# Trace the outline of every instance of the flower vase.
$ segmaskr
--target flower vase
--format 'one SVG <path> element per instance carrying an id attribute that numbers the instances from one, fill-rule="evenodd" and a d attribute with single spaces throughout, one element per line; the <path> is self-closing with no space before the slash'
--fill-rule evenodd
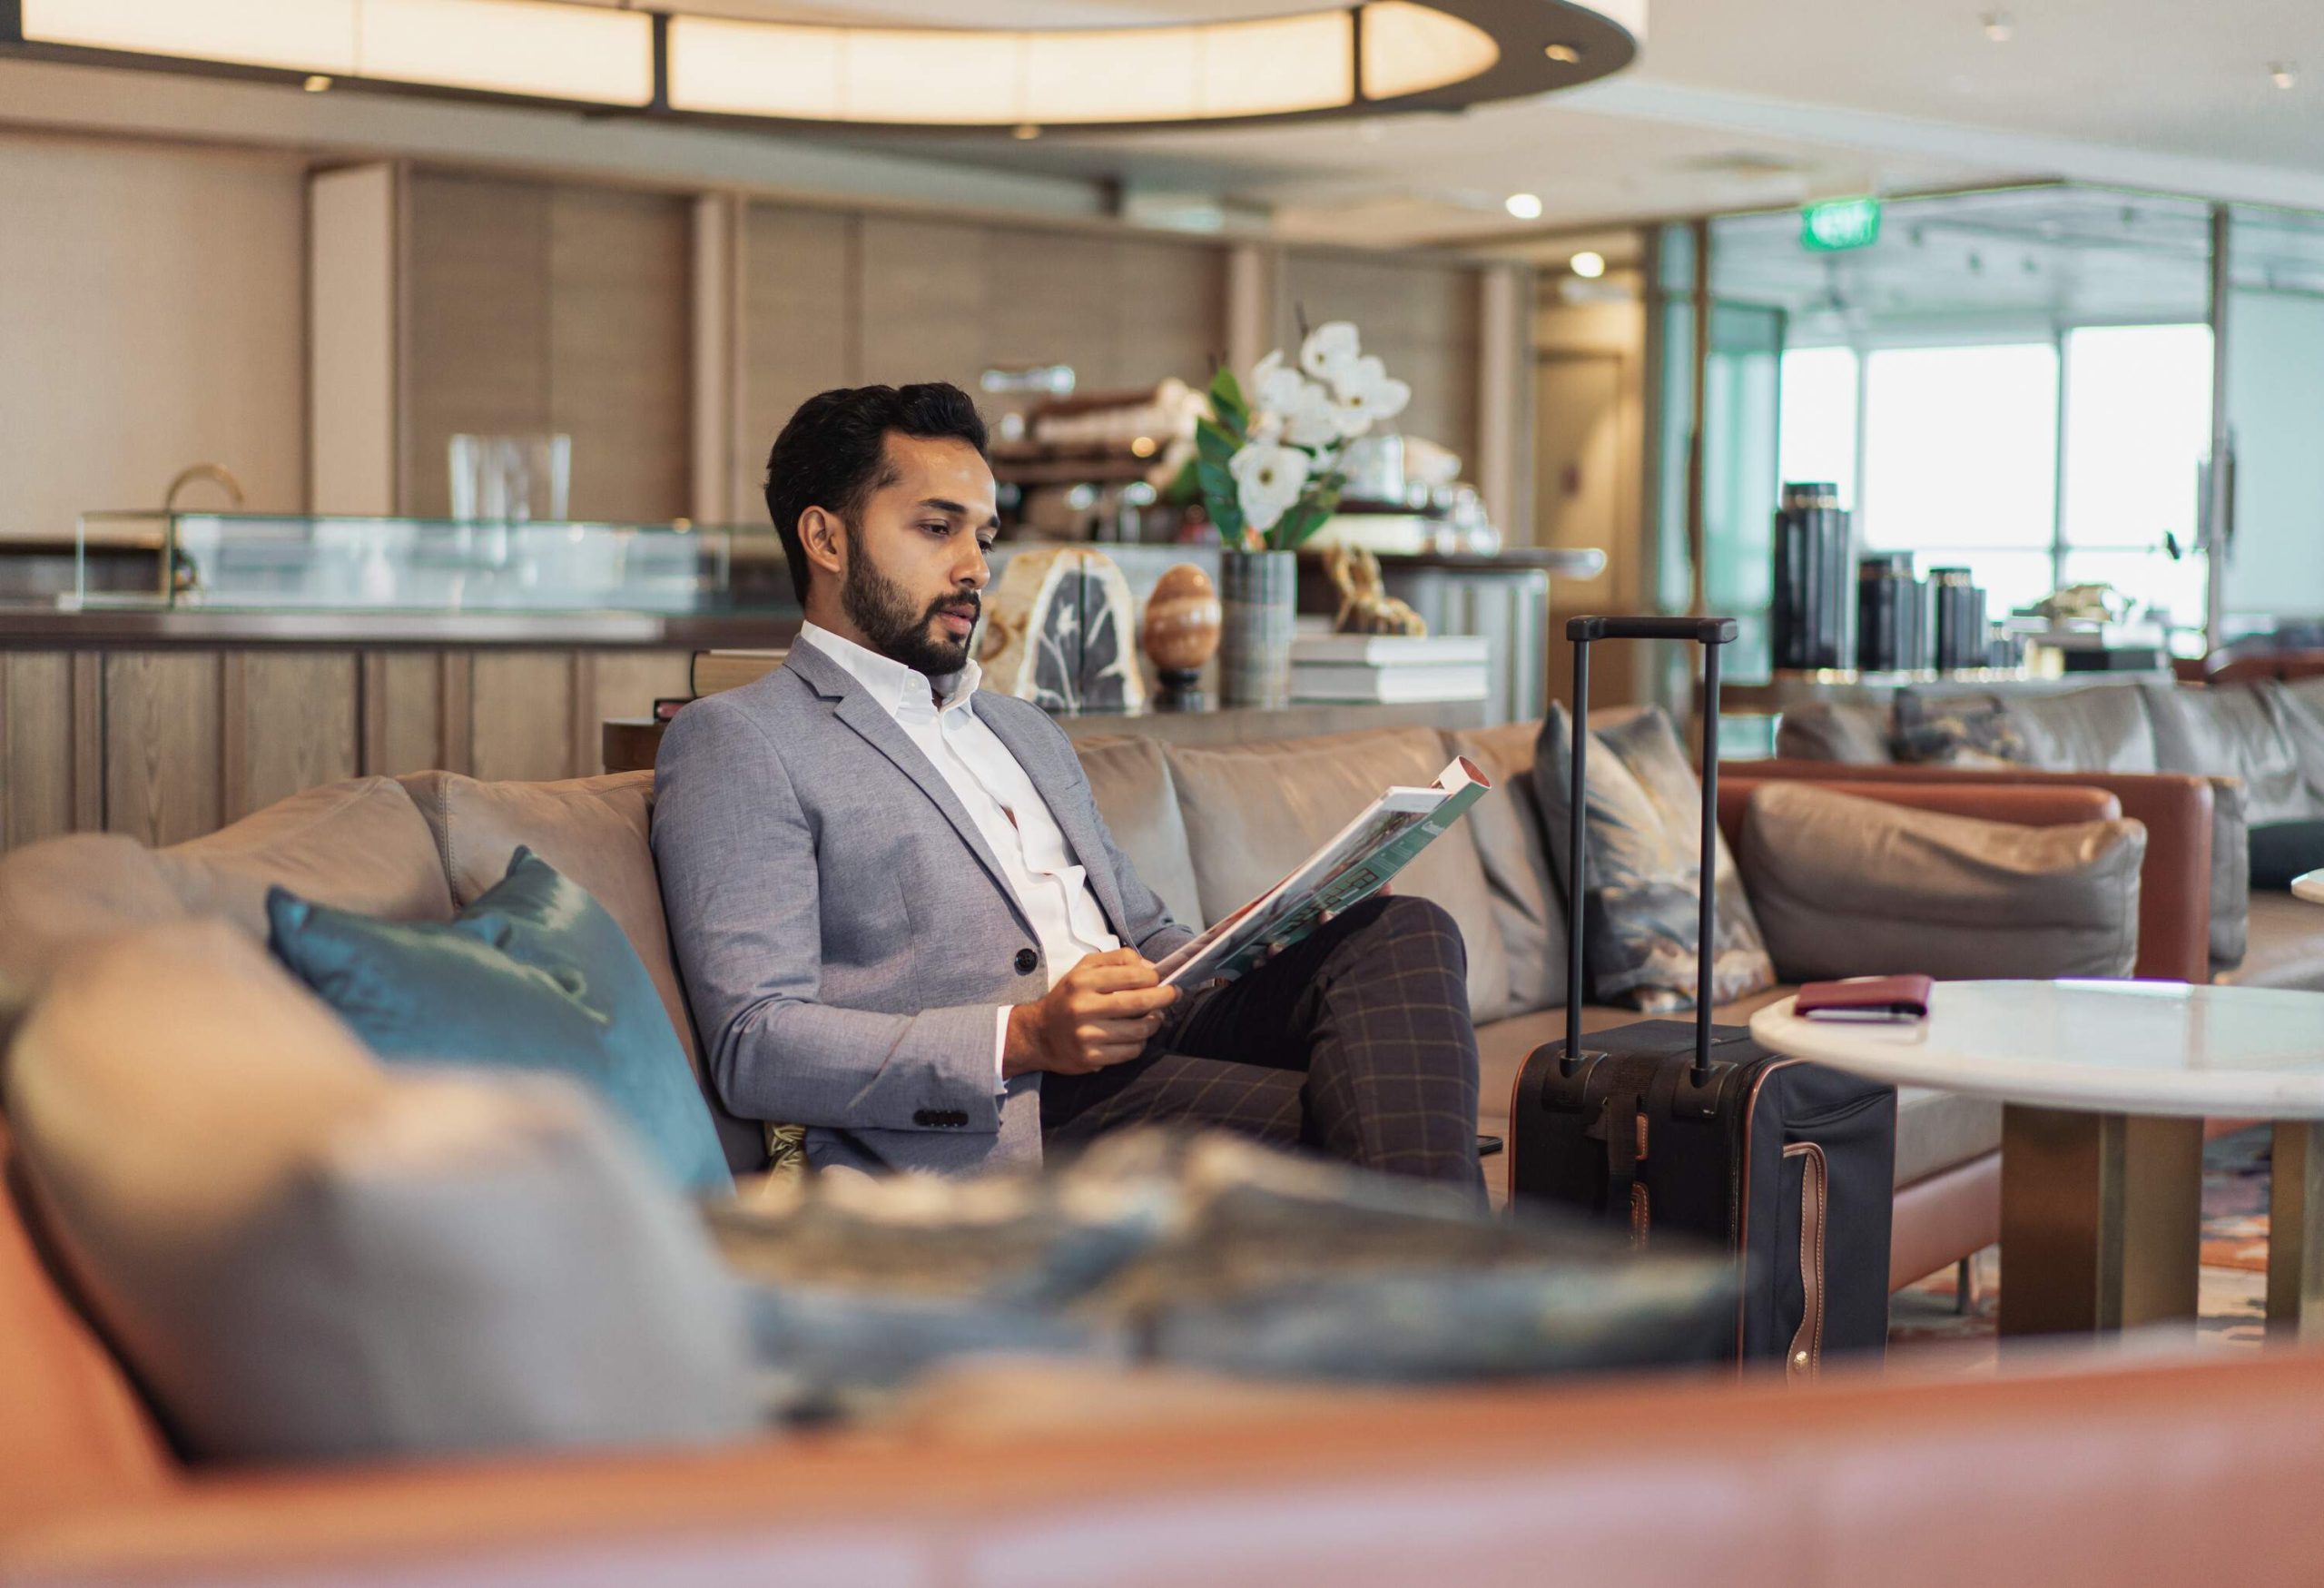
<path id="1" fill-rule="evenodd" d="M 1295 607 L 1297 557 L 1293 551 L 1227 551 L 1222 552 L 1220 590 L 1222 615 L 1219 654 L 1219 679 L 1224 705 L 1275 708 L 1287 705 L 1290 695 L 1290 653 Z"/>

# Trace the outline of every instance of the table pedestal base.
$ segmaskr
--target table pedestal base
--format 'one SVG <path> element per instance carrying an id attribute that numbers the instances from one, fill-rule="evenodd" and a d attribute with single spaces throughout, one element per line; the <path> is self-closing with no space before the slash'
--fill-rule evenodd
<path id="1" fill-rule="evenodd" d="M 2202 1142 L 2201 1120 L 2090 1113 L 2008 1104 L 2004 1110 L 2002 1229 L 2004 1268 L 1999 1327 L 2004 1336 L 2104 1332 L 2162 1322 L 2193 1323 L 2197 1316 Z"/>
<path id="2" fill-rule="evenodd" d="M 2314 1333 L 2324 1325 L 2324 1121 L 2284 1120 L 2273 1126 L 2270 1187 L 2270 1229 L 2267 1288 L 2268 1334 L 2290 1337 Z"/>

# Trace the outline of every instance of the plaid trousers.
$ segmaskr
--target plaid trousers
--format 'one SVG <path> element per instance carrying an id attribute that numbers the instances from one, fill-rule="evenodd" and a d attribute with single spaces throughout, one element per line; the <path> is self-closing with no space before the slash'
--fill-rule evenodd
<path id="1" fill-rule="evenodd" d="M 1465 948 L 1453 918 L 1431 901 L 1400 895 L 1368 899 L 1235 981 L 1180 999 L 1141 1057 L 1090 1074 L 1042 1077 L 1044 1140 L 1061 1147 L 1137 1124 L 1176 1122 L 1220 1127 L 1279 1145 L 1305 1147 L 1365 1168 L 1448 1181 L 1483 1194 L 1475 1136 L 1479 1105 L 1479 1061 L 1465 988 Z"/>

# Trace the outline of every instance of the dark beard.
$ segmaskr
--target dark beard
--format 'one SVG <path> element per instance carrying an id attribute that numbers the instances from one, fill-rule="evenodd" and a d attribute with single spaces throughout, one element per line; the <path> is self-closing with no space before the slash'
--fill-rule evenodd
<path id="1" fill-rule="evenodd" d="M 980 597 L 973 592 L 955 591 L 917 610 L 904 590 L 882 574 L 865 554 L 862 540 L 850 530 L 851 558 L 841 593 L 843 612 L 864 637 L 868 647 L 932 678 L 959 673 L 966 664 L 972 635 L 955 639 L 934 626 L 940 608 L 979 605 Z"/>

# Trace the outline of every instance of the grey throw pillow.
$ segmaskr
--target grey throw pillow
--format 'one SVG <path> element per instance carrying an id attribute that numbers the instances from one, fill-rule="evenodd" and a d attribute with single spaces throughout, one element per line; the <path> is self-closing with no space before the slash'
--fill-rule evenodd
<path id="1" fill-rule="evenodd" d="M 2141 823 L 2118 819 L 2039 828 L 1916 810 L 1822 789 L 1810 783 L 1776 782 L 1752 794 L 1742 833 L 1740 861 L 1774 962 L 1787 981 L 1915 972 L 1943 978 L 2121 977 L 2131 974 L 2137 953 L 2140 878 L 2147 838 Z"/>
<path id="2" fill-rule="evenodd" d="M 1585 826 L 1584 961 L 1590 999 L 1658 1012 L 1693 1007 L 1698 986 L 1701 803 L 1699 784 L 1668 716 L 1657 707 L 1610 718 L 1590 732 Z M 1712 994 L 1719 1003 L 1774 986 L 1774 968 L 1723 837 L 1715 843 L 1716 935 Z M 1560 704 L 1553 705 L 1537 743 L 1534 784 L 1551 857 L 1563 890 L 1569 887 L 1572 719 Z"/>
<path id="3" fill-rule="evenodd" d="M 6 1078 L 6 1110 L 35 1206 L 80 1293 L 184 1449 L 200 1457 L 279 1462 L 708 1440 L 752 1432 L 758 1417 L 742 1306 L 697 1219 L 579 1088 L 563 1080 L 489 1080 L 446 1072 L 389 1071 L 251 939 L 213 919 L 122 935 L 66 965 L 19 1032 Z"/>

